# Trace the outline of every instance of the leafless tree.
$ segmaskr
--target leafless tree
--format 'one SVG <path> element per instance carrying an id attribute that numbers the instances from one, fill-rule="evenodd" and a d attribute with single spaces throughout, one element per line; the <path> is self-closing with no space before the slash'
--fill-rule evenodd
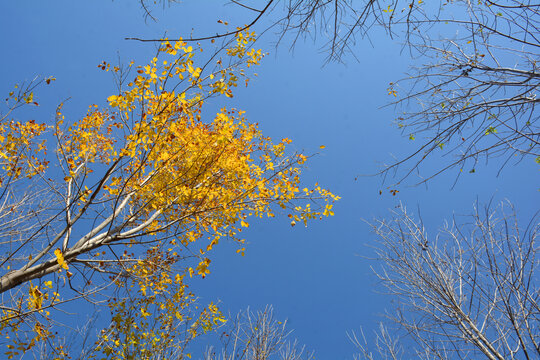
<path id="1" fill-rule="evenodd" d="M 364 359 L 368 360 L 372 360 L 380 358 L 387 359 L 399 359 L 403 351 L 403 350 L 399 342 L 393 335 L 389 333 L 387 328 L 381 323 L 379 326 L 379 330 L 375 333 L 374 346 L 374 353 L 370 348 L 369 343 L 365 336 L 363 331 L 361 330 L 359 335 L 353 331 L 347 334 L 352 344 L 356 346 L 359 352 L 358 354 L 353 354 L 353 360 L 360 360 Z"/>
<path id="2" fill-rule="evenodd" d="M 232 320 L 227 330 L 223 331 L 221 335 L 222 345 L 221 350 L 217 350 L 213 347 L 208 347 L 203 360 L 270 360 L 274 359 L 278 360 L 308 360 L 313 359 L 313 354 L 308 352 L 303 346 L 299 346 L 296 340 L 292 341 L 289 340 L 291 332 L 286 328 L 287 322 L 285 321 L 281 322 L 274 319 L 273 314 L 273 310 L 271 306 L 267 306 L 263 311 L 252 312 L 249 308 L 243 312 L 241 312 Z"/>
<path id="3" fill-rule="evenodd" d="M 525 159 L 538 162 L 540 153 L 539 145 L 540 137 L 539 115 L 536 106 L 538 102 L 537 94 L 540 83 L 540 71 L 538 65 L 540 50 L 538 5 L 525 5 L 510 0 L 508 4 L 494 3 L 463 2 L 458 16 L 441 16 L 431 23 L 427 31 L 422 21 L 410 22 L 418 30 L 409 35 L 409 41 L 418 52 L 424 64 L 412 70 L 409 77 L 389 88 L 389 92 L 396 91 L 398 96 L 397 107 L 403 113 L 397 118 L 398 125 L 409 138 L 421 137 L 421 144 L 415 153 L 393 165 L 389 169 L 410 161 L 406 175 L 417 169 L 425 158 L 436 151 L 451 156 L 436 171 L 424 177 L 423 181 L 456 166 L 458 176 L 463 172 L 475 172 L 479 160 L 502 156 L 499 167 Z M 405 87 L 405 95 L 401 97 L 395 86 Z"/>
<path id="4" fill-rule="evenodd" d="M 375 271 L 382 284 L 391 296 L 396 307 L 387 314 L 395 327 L 383 327 L 378 337 L 374 350 L 386 358 L 394 359 L 413 356 L 425 359 L 468 359 L 472 358 L 503 359 L 536 359 L 540 354 L 540 277 L 538 273 L 539 262 L 537 241 L 540 225 L 536 216 L 527 226 L 520 224 L 511 205 L 505 203 L 496 209 L 488 207 L 483 210 L 477 208 L 474 215 L 464 218 L 457 217 L 434 237 L 429 237 L 421 221 L 417 221 L 402 206 L 392 220 L 375 222 L 372 226 L 380 241 L 376 251 L 382 266 Z M 360 358 L 372 358 L 362 338 L 353 334 L 351 338 L 359 347 L 361 354 Z"/>

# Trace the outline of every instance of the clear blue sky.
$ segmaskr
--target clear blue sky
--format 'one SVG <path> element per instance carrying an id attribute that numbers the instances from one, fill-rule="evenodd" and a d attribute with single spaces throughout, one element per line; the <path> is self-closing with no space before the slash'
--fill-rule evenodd
<path id="1" fill-rule="evenodd" d="M 299 43 L 293 52 L 288 51 L 287 43 L 275 50 L 272 34 L 268 32 L 259 44 L 269 54 L 257 70 L 258 74 L 247 89 L 238 89 L 233 100 L 214 103 L 216 110 L 223 105 L 245 109 L 249 120 L 259 123 L 265 135 L 278 139 L 289 137 L 297 149 L 321 154 L 311 160 L 304 177 L 307 185 L 317 181 L 342 197 L 335 209 L 335 217 L 321 222 L 291 228 L 287 219 L 265 220 L 252 225 L 246 235 L 249 244 L 245 258 L 237 255 L 224 243 L 211 264 L 212 274 L 193 286 L 203 302 L 220 300 L 222 309 L 234 313 L 249 306 L 255 310 L 272 303 L 278 318 L 288 318 L 295 337 L 316 353 L 316 359 L 352 359 L 353 347 L 347 340 L 346 331 L 364 329 L 369 335 L 390 300 L 377 292 L 379 286 L 370 271 L 369 246 L 376 240 L 363 220 L 389 216 L 389 211 L 401 201 L 410 209 L 420 208 L 423 219 L 430 229 L 435 229 L 454 213 L 463 214 L 471 211 L 473 202 L 509 199 L 515 204 L 522 219 L 530 219 L 540 202 L 538 187 L 538 166 L 523 164 L 508 169 L 498 178 L 496 166 L 480 166 L 475 174 L 467 174 L 451 189 L 455 174 L 450 172 L 437 178 L 427 186 L 401 186 L 398 196 L 391 196 L 379 177 L 364 177 L 359 175 L 376 173 L 382 163 L 391 162 L 392 154 L 401 157 L 415 148 L 392 124 L 396 116 L 392 108 L 381 108 L 389 99 L 386 89 L 389 82 L 399 79 L 412 62 L 398 44 L 380 34 L 373 34 L 372 43 L 360 42 L 356 47 L 357 62 L 351 57 L 343 64 L 324 65 L 325 55 L 319 52 L 322 41 Z M 0 93 L 5 94 L 15 84 L 39 75 L 57 77 L 55 85 L 41 92 L 39 100 L 43 105 L 35 113 L 40 123 L 53 120 L 55 106 L 68 97 L 66 112 L 73 121 L 84 114 L 89 104 L 105 105 L 106 98 L 115 92 L 110 74 L 97 70 L 97 64 L 104 60 L 114 63 L 119 56 L 125 62 L 143 63 L 153 56 L 155 46 L 124 40 L 125 36 L 159 37 L 166 32 L 170 37 L 190 34 L 207 35 L 219 30 L 218 18 L 240 26 L 251 19 L 235 12 L 236 8 L 219 1 L 186 1 L 155 13 L 159 22 L 145 21 L 136 0 L 61 0 L 41 1 L 20 0 L 3 2 L 0 6 L 0 21 L 2 44 Z M 319 145 L 327 148 L 319 152 Z"/>

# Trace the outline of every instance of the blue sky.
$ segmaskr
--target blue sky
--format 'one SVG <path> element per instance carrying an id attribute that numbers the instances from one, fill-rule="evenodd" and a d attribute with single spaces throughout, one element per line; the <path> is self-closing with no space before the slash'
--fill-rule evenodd
<path id="1" fill-rule="evenodd" d="M 235 255 L 231 245 L 223 244 L 212 262 L 211 275 L 192 286 L 202 301 L 220 301 L 222 309 L 234 313 L 249 306 L 255 310 L 272 303 L 278 318 L 288 318 L 294 337 L 316 353 L 316 359 L 352 359 L 353 348 L 345 333 L 363 327 L 367 334 L 373 330 L 390 300 L 377 292 L 379 287 L 370 270 L 370 245 L 376 240 L 364 220 L 389 216 L 389 210 L 401 202 L 416 213 L 418 207 L 428 229 L 434 230 L 454 214 L 470 213 L 474 202 L 509 199 L 516 205 L 520 217 L 525 221 L 537 210 L 539 201 L 537 165 L 525 163 L 510 167 L 497 178 L 497 161 L 488 166 L 480 166 L 474 174 L 467 174 L 452 188 L 455 172 L 446 173 L 424 186 L 400 186 L 397 196 L 392 196 L 380 177 L 362 176 L 376 173 L 382 163 L 392 162 L 392 154 L 401 158 L 414 149 L 415 143 L 401 136 L 393 121 L 397 115 L 392 107 L 380 108 L 390 100 L 386 90 L 389 82 L 399 79 L 413 62 L 399 44 L 378 33 L 373 34 L 370 42 L 359 42 L 355 49 L 359 62 L 350 57 L 344 59 L 346 64 L 325 64 L 325 54 L 319 51 L 324 39 L 302 41 L 290 52 L 286 41 L 276 50 L 272 33 L 266 33 L 259 44 L 269 54 L 257 70 L 258 75 L 247 89 L 237 89 L 234 99 L 212 103 L 216 110 L 224 105 L 245 110 L 248 119 L 259 124 L 265 135 L 278 139 L 291 138 L 296 149 L 319 154 L 311 160 L 304 176 L 306 184 L 320 183 L 343 198 L 335 207 L 335 216 L 322 222 L 292 228 L 286 219 L 263 220 L 253 224 L 245 236 L 249 243 L 245 257 Z M 5 95 L 14 84 L 36 77 L 53 75 L 58 79 L 54 85 L 41 92 L 39 99 L 42 106 L 32 114 L 41 122 L 53 121 L 55 105 L 70 97 L 64 110 L 73 121 L 84 114 L 89 104 L 104 105 L 107 97 L 115 92 L 111 75 L 96 68 L 103 59 L 114 64 L 119 56 L 123 62 L 143 63 L 153 56 L 155 45 L 123 40 L 126 36 L 159 37 L 166 32 L 169 36 L 213 34 L 219 29 L 218 18 L 240 26 L 252 18 L 239 13 L 235 7 L 216 1 L 186 1 L 155 12 L 158 22 L 144 21 L 142 12 L 135 0 L 55 1 L 20 0 L 1 3 L 0 10 L 3 55 L 0 59 L 1 75 L 0 92 Z M 432 159 L 424 168 L 427 173 L 441 163 L 441 159 Z"/>

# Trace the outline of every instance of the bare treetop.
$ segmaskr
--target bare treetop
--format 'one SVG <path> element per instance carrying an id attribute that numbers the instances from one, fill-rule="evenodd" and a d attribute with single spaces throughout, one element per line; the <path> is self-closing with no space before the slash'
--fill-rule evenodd
<path id="1" fill-rule="evenodd" d="M 402 207 L 392 220 L 374 223 L 373 227 L 380 241 L 377 252 L 382 266 L 376 273 L 383 285 L 396 301 L 396 309 L 388 315 L 406 335 L 412 336 L 419 350 L 415 355 L 425 359 L 478 358 L 483 354 L 489 359 L 534 359 L 540 355 L 539 259 L 537 241 L 540 227 L 536 217 L 527 226 L 519 225 L 513 208 L 505 204 L 497 209 L 477 209 L 473 216 L 462 219 L 457 218 L 434 236 L 429 237 L 421 222 L 417 221 Z M 384 328 L 379 337 L 384 349 L 395 358 L 401 351 L 389 338 Z"/>

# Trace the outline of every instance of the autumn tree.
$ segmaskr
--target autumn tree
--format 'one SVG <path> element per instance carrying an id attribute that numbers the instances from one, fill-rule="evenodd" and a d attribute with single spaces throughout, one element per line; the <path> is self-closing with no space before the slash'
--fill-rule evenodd
<path id="1" fill-rule="evenodd" d="M 73 356 L 115 359 L 149 358 L 160 351 L 166 358 L 169 350 L 187 357 L 186 347 L 189 341 L 223 322 L 223 316 L 214 304 L 196 305 L 195 296 L 188 287 L 189 277 L 209 275 L 212 250 L 221 240 L 235 241 L 242 256 L 245 249 L 242 231 L 252 219 L 287 214 L 291 221 L 304 222 L 332 215 L 332 203 L 338 197 L 316 185 L 309 189 L 300 187 L 300 169 L 308 157 L 288 150 L 289 138 L 274 142 L 262 135 L 255 124 L 247 122 L 242 110 L 224 108 L 211 117 L 203 106 L 214 97 L 232 98 L 234 87 L 249 80 L 248 71 L 262 59 L 263 53 L 251 46 L 256 37 L 252 31 L 244 29 L 205 56 L 201 44 L 164 40 L 148 64 L 139 67 L 132 63 L 115 66 L 102 62 L 98 68 L 113 73 L 119 92 L 107 97 L 107 106 L 90 105 L 86 115 L 75 121 L 66 117 L 59 105 L 52 123 L 17 118 L 26 108 L 37 105 L 38 87 L 54 82 L 52 77 L 17 86 L 9 95 L 0 118 L 1 244 L 2 248 L 0 286 L 2 297 L 0 327 L 6 356 L 12 359 L 34 351 L 35 356 L 61 358 L 69 356 L 70 344 L 62 335 L 72 330 L 62 327 L 65 307 L 72 303 L 80 309 L 104 306 L 111 312 L 111 323 L 86 350 L 77 349 Z"/>

